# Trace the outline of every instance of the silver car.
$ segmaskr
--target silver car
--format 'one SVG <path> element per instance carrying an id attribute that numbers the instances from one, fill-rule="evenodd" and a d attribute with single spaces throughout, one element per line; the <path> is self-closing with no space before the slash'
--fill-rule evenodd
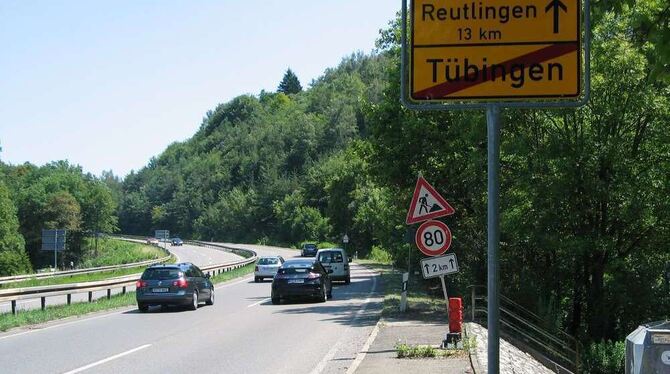
<path id="1" fill-rule="evenodd" d="M 279 268 L 285 261 L 281 256 L 261 256 L 257 262 L 255 267 L 254 278 L 255 282 L 261 282 L 265 278 L 274 278 Z"/>

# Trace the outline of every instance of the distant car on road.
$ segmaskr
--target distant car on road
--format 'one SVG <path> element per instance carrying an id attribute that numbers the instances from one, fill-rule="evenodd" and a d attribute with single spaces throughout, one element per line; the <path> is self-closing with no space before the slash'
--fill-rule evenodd
<path id="1" fill-rule="evenodd" d="M 183 243 L 182 239 L 178 238 L 172 238 L 171 240 L 171 244 L 174 246 L 182 246 L 183 244 Z"/>
<path id="2" fill-rule="evenodd" d="M 281 256 L 264 256 L 260 257 L 255 266 L 254 278 L 255 282 L 263 281 L 264 278 L 273 278 L 277 272 L 280 267 L 285 261 Z"/>
<path id="3" fill-rule="evenodd" d="M 308 259 L 297 258 L 286 260 L 278 270 L 277 273 L 273 279 L 271 295 L 272 304 L 279 304 L 281 299 L 303 297 L 315 298 L 321 302 L 325 302 L 327 298 L 332 298 L 332 285 L 329 273 L 316 259 Z"/>
<path id="4" fill-rule="evenodd" d="M 150 305 L 185 305 L 192 310 L 196 310 L 200 302 L 204 301 L 207 305 L 213 305 L 215 299 L 213 283 L 209 279 L 209 275 L 205 275 L 198 267 L 190 263 L 151 265 L 143 273 L 140 279 L 136 283 L 136 298 L 138 309 L 142 312 L 146 312 Z"/>
<path id="5" fill-rule="evenodd" d="M 146 239 L 146 243 L 152 245 L 159 245 L 159 240 L 155 238 L 151 237 Z"/>
<path id="6" fill-rule="evenodd" d="M 315 256 L 318 250 L 316 244 L 312 243 L 306 243 L 302 245 L 301 251 L 301 255 L 302 257 L 306 257 L 311 256 L 311 257 Z"/>
<path id="7" fill-rule="evenodd" d="M 335 281 L 343 281 L 347 284 L 350 284 L 350 268 L 349 264 L 351 260 L 343 249 L 339 248 L 331 248 L 327 249 L 322 249 L 317 252 L 316 257 L 319 262 L 328 270 L 328 269 L 332 270 L 331 278 Z"/>

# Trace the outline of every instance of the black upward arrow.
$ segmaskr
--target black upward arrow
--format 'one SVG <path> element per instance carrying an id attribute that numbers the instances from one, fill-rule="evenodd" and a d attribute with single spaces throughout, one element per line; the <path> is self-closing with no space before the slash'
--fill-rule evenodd
<path id="1" fill-rule="evenodd" d="M 545 9 L 545 13 L 547 13 L 553 9 L 554 13 L 553 14 L 553 33 L 559 33 L 559 8 L 563 10 L 563 11 L 567 13 L 567 9 L 566 5 L 559 0 L 551 0 Z"/>

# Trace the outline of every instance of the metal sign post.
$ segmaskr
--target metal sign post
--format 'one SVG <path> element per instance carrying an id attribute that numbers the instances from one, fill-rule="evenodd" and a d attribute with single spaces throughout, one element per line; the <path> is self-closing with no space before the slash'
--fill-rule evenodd
<path id="1" fill-rule="evenodd" d="M 500 135 L 500 107 L 496 104 L 489 104 L 486 109 L 487 117 L 488 179 L 488 197 L 487 201 L 488 221 L 488 273 L 487 282 L 488 302 L 487 311 L 488 325 L 488 373 L 499 373 L 499 301 L 498 278 L 499 257 L 498 253 L 499 245 L 499 183 Z"/>

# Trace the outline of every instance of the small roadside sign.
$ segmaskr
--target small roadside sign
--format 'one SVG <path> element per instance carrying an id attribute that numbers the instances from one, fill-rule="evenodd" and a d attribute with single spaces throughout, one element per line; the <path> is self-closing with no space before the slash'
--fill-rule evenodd
<path id="1" fill-rule="evenodd" d="M 408 225 L 424 221 L 435 218 L 454 214 L 455 210 L 450 205 L 422 176 L 419 175 L 415 188 L 409 210 L 407 214 L 406 221 Z"/>
<path id="2" fill-rule="evenodd" d="M 452 235 L 450 229 L 443 222 L 431 220 L 424 223 L 420 226 L 416 233 L 416 244 L 422 253 L 429 256 L 439 256 L 449 249 L 452 241 Z"/>
<path id="3" fill-rule="evenodd" d="M 61 251 L 65 250 L 66 236 L 66 230 L 62 229 L 51 230 L 49 229 L 42 229 L 42 245 L 41 250 L 48 251 Z"/>
<path id="4" fill-rule="evenodd" d="M 349 239 L 348 235 L 344 234 L 346 235 L 344 235 L 342 240 L 344 244 L 345 244 L 349 243 Z"/>
<path id="5" fill-rule="evenodd" d="M 155 237 L 158 239 L 168 239 L 169 237 L 169 230 L 155 230 Z"/>
<path id="6" fill-rule="evenodd" d="M 455 253 L 450 253 L 443 256 L 422 259 L 420 262 L 424 279 L 434 278 L 456 273 L 459 271 L 457 259 Z"/>

